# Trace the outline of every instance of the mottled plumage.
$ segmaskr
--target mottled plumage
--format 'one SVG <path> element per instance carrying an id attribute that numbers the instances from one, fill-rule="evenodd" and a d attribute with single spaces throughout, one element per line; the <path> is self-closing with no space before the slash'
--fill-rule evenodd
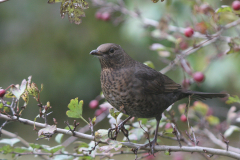
<path id="1" fill-rule="evenodd" d="M 100 45 L 96 50 L 92 50 L 90 54 L 95 55 L 99 58 L 101 66 L 101 86 L 105 97 L 108 102 L 114 107 L 120 111 L 130 116 L 142 118 L 148 118 L 155 117 L 158 123 L 159 123 L 163 111 L 168 108 L 171 104 L 177 101 L 190 95 L 194 95 L 198 99 L 212 98 L 219 97 L 225 97 L 227 94 L 209 93 L 205 93 L 186 90 L 183 90 L 180 85 L 176 83 L 168 77 L 153 69 L 139 62 L 132 59 L 119 45 L 110 43 Z M 155 133 L 155 137 L 152 143 L 154 148 L 157 136 Z M 158 126 L 157 124 L 156 133 L 158 130 Z"/>

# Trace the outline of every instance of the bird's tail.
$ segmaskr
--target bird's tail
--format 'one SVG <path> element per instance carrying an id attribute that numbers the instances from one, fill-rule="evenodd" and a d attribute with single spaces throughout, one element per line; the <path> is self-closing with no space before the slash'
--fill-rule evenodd
<path id="1" fill-rule="evenodd" d="M 210 98 L 210 99 L 215 98 L 223 98 L 227 96 L 229 96 L 229 94 L 225 93 L 207 93 L 194 91 L 186 90 L 185 91 L 181 91 L 186 95 L 192 95 L 192 98 L 196 100 L 204 100 Z"/>

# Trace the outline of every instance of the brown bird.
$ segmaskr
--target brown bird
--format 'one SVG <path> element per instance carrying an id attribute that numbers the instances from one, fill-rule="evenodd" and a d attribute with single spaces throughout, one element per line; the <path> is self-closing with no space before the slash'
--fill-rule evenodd
<path id="1" fill-rule="evenodd" d="M 101 44 L 96 50 L 91 51 L 90 54 L 98 57 L 101 65 L 101 85 L 103 93 L 107 101 L 114 107 L 118 110 L 130 116 L 125 120 L 118 126 L 120 130 L 124 131 L 124 125 L 131 117 L 148 118 L 155 117 L 157 122 L 154 139 L 148 144 L 143 145 L 146 146 L 150 145 L 151 151 L 153 155 L 154 152 L 154 147 L 156 143 L 159 124 L 161 117 L 162 113 L 172 104 L 177 101 L 191 95 L 197 99 L 203 100 L 207 98 L 225 97 L 228 94 L 212 93 L 205 93 L 187 90 L 182 89 L 181 85 L 177 84 L 171 79 L 165 75 L 133 59 L 122 49 L 120 45 L 115 44 L 111 43 Z M 127 136 L 127 132 L 123 134 Z"/>

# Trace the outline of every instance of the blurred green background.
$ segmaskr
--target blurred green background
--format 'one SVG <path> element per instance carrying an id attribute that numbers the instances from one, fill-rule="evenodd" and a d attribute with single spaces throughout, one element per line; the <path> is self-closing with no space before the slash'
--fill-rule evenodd
<path id="1" fill-rule="evenodd" d="M 64 120 L 73 121 L 66 116 L 67 106 L 71 99 L 78 97 L 84 101 L 84 118 L 93 117 L 95 110 L 89 109 L 88 105 L 89 101 L 93 99 L 101 92 L 100 81 L 100 65 L 97 58 L 89 55 L 90 51 L 97 48 L 101 43 L 115 43 L 120 44 L 129 55 L 140 62 L 148 61 L 149 60 L 153 62 L 156 70 L 160 70 L 167 65 L 160 62 L 157 53 L 149 50 L 149 46 L 153 43 L 159 43 L 158 39 L 151 38 L 148 34 L 151 29 L 144 28 L 140 20 L 125 16 L 126 21 L 116 26 L 111 23 L 111 21 L 106 22 L 95 19 L 96 10 L 89 1 L 90 8 L 85 10 L 86 16 L 80 25 L 72 24 L 68 21 L 67 17 L 61 20 L 60 13 L 60 3 L 48 5 L 47 0 L 36 1 L 24 0 L 11 0 L 0 4 L 0 87 L 6 88 L 11 84 L 18 84 L 32 74 L 32 79 L 39 87 L 42 82 L 44 85 L 44 89 L 41 95 L 40 99 L 43 104 L 50 100 L 53 112 L 49 118 L 49 123 L 52 124 L 52 117 L 56 118 L 58 122 L 58 127 L 65 128 Z M 212 62 L 205 73 L 207 78 L 204 83 L 200 85 L 193 84 L 191 89 L 209 92 L 219 92 L 224 90 L 231 94 L 239 94 L 240 84 L 240 58 L 235 54 L 225 56 Z M 179 26 L 186 27 L 186 23 L 191 23 L 191 10 L 187 5 L 187 0 L 183 1 L 173 0 L 171 5 L 167 7 L 165 2 L 159 2 L 155 4 L 148 0 L 135 0 L 126 2 L 129 8 L 138 7 L 144 17 L 158 20 L 169 13 Z M 10 124 L 5 127 L 5 129 L 18 134 L 25 138 L 27 137 L 29 142 L 35 143 L 37 136 L 30 126 L 26 126 L 20 123 Z M 200 50 L 195 54 L 188 57 L 188 59 L 195 70 L 202 69 L 201 58 L 212 52 L 216 52 L 215 48 L 211 47 L 207 47 Z M 31 99 L 27 109 L 23 113 L 22 117 L 33 120 L 38 113 L 38 109 L 35 100 Z M 183 80 L 183 74 L 179 67 L 167 73 L 170 78 L 179 83 Z M 231 5 L 232 1 L 227 0 L 219 1 L 214 1 L 210 0 L 208 1 L 215 9 L 223 5 Z M 225 117 L 228 109 L 224 108 L 220 108 L 216 114 Z M 220 105 L 224 106 L 223 102 L 218 101 L 208 101 L 216 106 Z M 110 128 L 106 123 L 100 123 L 96 128 Z M 49 142 L 43 140 L 43 143 L 57 145 L 52 138 Z M 86 124 L 80 120 L 80 125 L 82 126 Z M 237 34 L 233 31 L 228 34 Z M 195 62 L 200 59 L 199 63 Z"/>

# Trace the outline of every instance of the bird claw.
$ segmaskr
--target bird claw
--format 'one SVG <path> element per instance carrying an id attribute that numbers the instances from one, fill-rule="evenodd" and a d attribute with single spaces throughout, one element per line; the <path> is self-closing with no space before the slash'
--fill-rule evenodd
<path id="1" fill-rule="evenodd" d="M 117 136 L 120 131 L 122 131 L 122 132 L 127 139 L 129 143 L 130 141 L 130 139 L 128 137 L 129 133 L 128 135 L 128 131 L 126 128 L 125 130 L 124 123 L 125 125 L 124 121 L 122 122 L 118 125 L 117 124 L 115 128 L 109 128 L 108 131 L 108 137 L 113 140 L 116 140 Z"/>

